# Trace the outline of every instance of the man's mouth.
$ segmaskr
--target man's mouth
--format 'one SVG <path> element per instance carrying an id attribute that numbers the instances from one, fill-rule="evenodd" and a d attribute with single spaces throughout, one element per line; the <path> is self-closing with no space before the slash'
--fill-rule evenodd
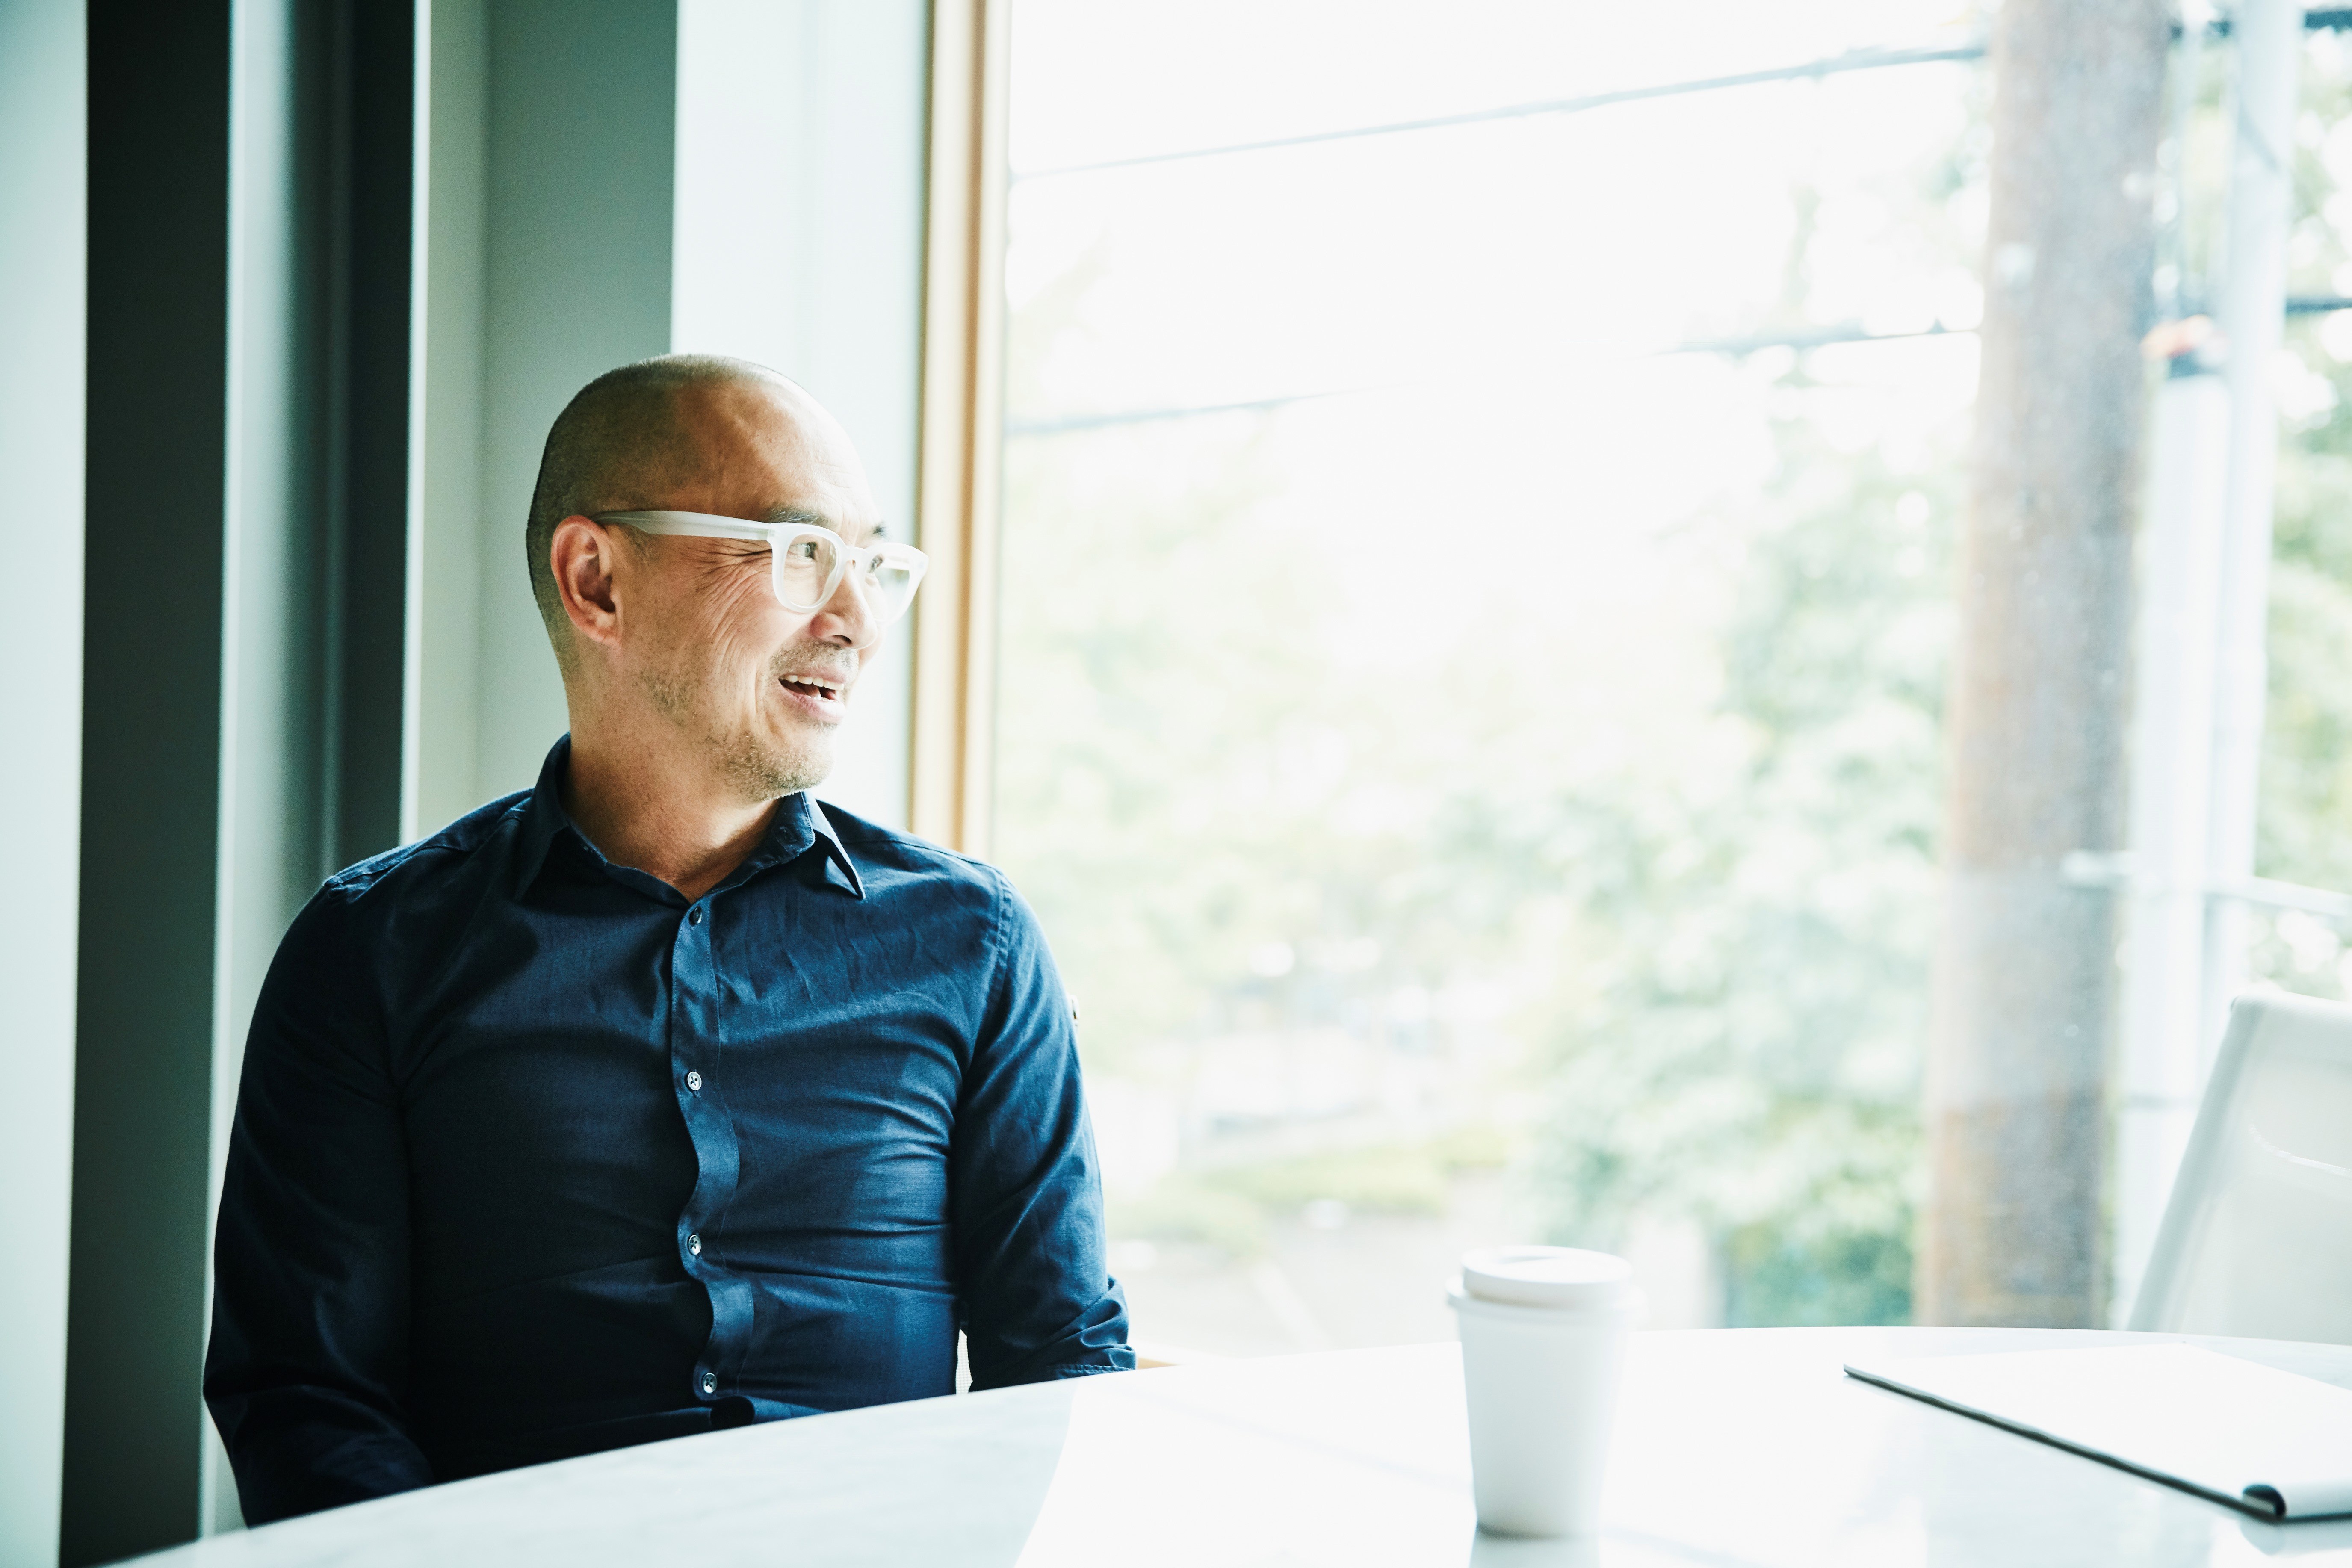
<path id="1" fill-rule="evenodd" d="M 841 686 L 820 678 L 802 675 L 788 675 L 779 678 L 787 689 L 803 694 L 833 700 L 840 700 L 843 690 Z"/>

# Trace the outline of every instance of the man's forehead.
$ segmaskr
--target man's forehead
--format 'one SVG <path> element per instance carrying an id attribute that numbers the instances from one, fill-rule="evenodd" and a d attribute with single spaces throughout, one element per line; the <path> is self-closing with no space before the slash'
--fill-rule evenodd
<path id="1" fill-rule="evenodd" d="M 736 492 L 728 502 L 734 514 L 776 522 L 825 527 L 855 541 L 885 531 L 855 451 L 842 427 L 802 389 L 780 379 L 748 378 L 698 389 L 706 400 L 699 410 L 688 406 L 689 420 L 698 412 L 709 416 L 704 433 L 706 460 L 714 458 L 719 487 Z"/>

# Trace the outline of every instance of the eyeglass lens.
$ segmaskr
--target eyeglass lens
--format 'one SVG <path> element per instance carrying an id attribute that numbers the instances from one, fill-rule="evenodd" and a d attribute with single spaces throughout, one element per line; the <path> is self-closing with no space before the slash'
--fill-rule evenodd
<path id="1" fill-rule="evenodd" d="M 877 553 L 868 557 L 862 587 L 866 594 L 873 615 L 885 623 L 894 620 L 907 609 L 919 579 L 908 563 Z"/>
<path id="2" fill-rule="evenodd" d="M 812 610 L 821 605 L 835 584 L 839 553 L 837 548 L 821 534 L 802 533 L 783 542 L 774 563 L 774 583 L 780 600 L 793 609 Z"/>
<path id="3" fill-rule="evenodd" d="M 779 599 L 788 607 L 799 611 L 815 611 L 832 595 L 842 564 L 842 548 L 827 535 L 804 532 L 787 541 L 774 560 L 774 584 Z M 919 580 L 909 564 L 881 551 L 863 552 L 858 587 L 872 616 L 885 623 L 894 620 L 906 610 Z"/>

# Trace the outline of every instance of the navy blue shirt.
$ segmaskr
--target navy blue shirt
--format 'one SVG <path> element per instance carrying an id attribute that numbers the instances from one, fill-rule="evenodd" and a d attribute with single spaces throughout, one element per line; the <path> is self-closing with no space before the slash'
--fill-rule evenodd
<path id="1" fill-rule="evenodd" d="M 1085 1114 L 1071 1013 L 1034 917 L 995 869 L 793 795 L 781 801 L 761 847 L 699 900 L 599 854 L 559 804 L 569 741 L 552 751 L 537 786 L 331 879 L 289 929 L 259 998 L 245 1058 L 216 1235 L 216 1295 L 205 1389 L 253 1523 L 499 1468 L 730 1425 L 953 1393 L 960 1326 L 976 1389 L 1129 1367 L 1123 1295 L 1106 1271 L 1097 1167 Z"/>

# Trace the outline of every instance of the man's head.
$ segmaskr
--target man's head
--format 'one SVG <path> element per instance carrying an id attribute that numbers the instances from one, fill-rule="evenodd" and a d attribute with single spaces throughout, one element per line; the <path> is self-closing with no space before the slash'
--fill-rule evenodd
<path id="1" fill-rule="evenodd" d="M 831 770 L 835 733 L 856 680 L 880 633 L 850 573 L 814 614 L 788 611 L 771 589 L 768 547 L 751 541 L 652 536 L 623 524 L 594 521 L 600 512 L 685 510 L 760 521 L 814 522 L 860 546 L 879 531 L 879 519 L 857 458 L 842 428 L 798 385 L 748 361 L 674 354 L 625 366 L 597 378 L 574 397 L 551 428 L 525 533 L 532 586 L 564 678 L 575 732 L 593 725 L 635 743 L 678 749 L 677 760 L 707 766 L 746 801 L 771 798 L 814 784 Z"/>

